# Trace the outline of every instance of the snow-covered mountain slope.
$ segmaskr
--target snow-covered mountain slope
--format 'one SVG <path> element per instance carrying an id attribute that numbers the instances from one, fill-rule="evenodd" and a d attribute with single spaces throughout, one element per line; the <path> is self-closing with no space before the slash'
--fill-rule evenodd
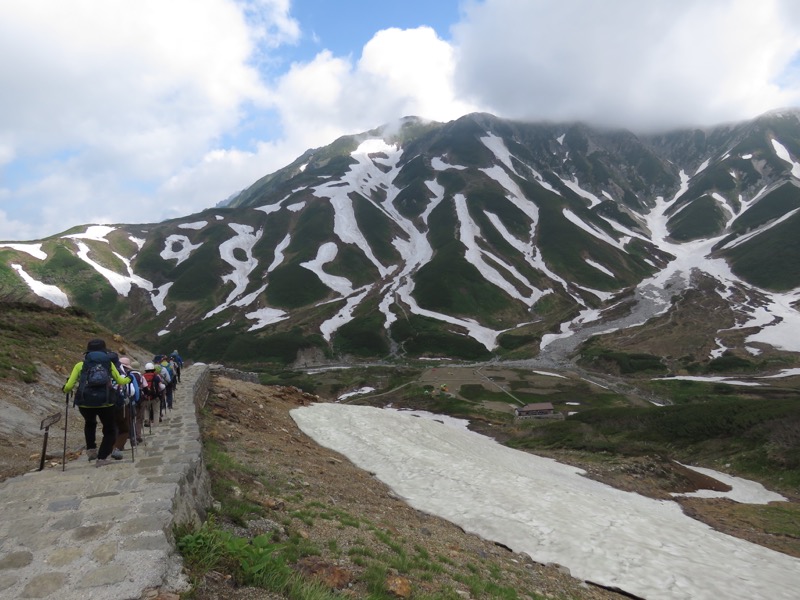
<path id="1" fill-rule="evenodd" d="M 440 355 L 477 359 L 545 356 L 560 360 L 588 339 L 594 348 L 657 355 L 674 371 L 734 354 L 746 360 L 793 362 L 800 351 L 800 265 L 800 112 L 786 111 L 736 125 L 642 137 L 626 131 L 597 130 L 582 124 L 526 124 L 477 113 L 443 125 L 411 118 L 313 150 L 232 198 L 228 206 L 160 224 L 85 227 L 37 242 L 0 244 L 3 295 L 79 306 L 144 343 L 184 347 L 196 357 L 248 362 L 293 361 L 301 350 L 316 348 L 328 354 L 370 357 Z"/>

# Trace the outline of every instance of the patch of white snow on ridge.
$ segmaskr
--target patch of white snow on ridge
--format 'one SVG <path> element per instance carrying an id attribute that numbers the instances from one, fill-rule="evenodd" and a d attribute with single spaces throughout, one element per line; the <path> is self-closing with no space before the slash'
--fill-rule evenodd
<path id="1" fill-rule="evenodd" d="M 302 431 L 324 447 L 342 453 L 358 467 L 372 473 L 415 509 L 447 519 L 466 531 L 508 546 L 512 551 L 528 554 L 535 562 L 563 564 L 573 576 L 650 600 L 695 600 L 746 599 L 795 600 L 800 582 L 800 559 L 722 533 L 684 514 L 676 501 L 650 499 L 639 494 L 623 491 L 585 477 L 581 469 L 503 446 L 490 438 L 427 418 L 416 418 L 403 412 L 339 403 L 319 403 L 290 412 Z"/>
<path id="2" fill-rule="evenodd" d="M 199 230 L 205 227 L 209 223 L 206 221 L 197 221 L 199 222 L 183 223 L 178 225 L 178 228 L 185 229 Z"/>
<path id="3" fill-rule="evenodd" d="M 463 170 L 467 168 L 459 165 L 453 165 L 446 162 L 443 158 L 439 157 L 435 157 L 431 159 L 431 166 L 434 170 L 439 171 L 444 171 L 450 169 Z"/>
<path id="4" fill-rule="evenodd" d="M 117 228 L 104 225 L 93 225 L 88 227 L 84 233 L 69 234 L 62 237 L 64 238 L 85 239 L 108 243 L 108 241 L 105 237 L 108 233 L 112 232 Z"/>
<path id="5" fill-rule="evenodd" d="M 556 141 L 561 145 L 563 145 L 563 142 L 565 138 L 565 134 L 562 134 L 556 138 Z"/>
<path id="6" fill-rule="evenodd" d="M 282 208 L 282 204 L 283 200 L 282 201 L 273 204 L 269 204 L 256 207 L 255 206 L 255 210 L 258 210 L 268 215 L 278 211 Z"/>
<path id="7" fill-rule="evenodd" d="M 353 293 L 353 287 L 351 282 L 347 279 L 343 277 L 329 274 L 323 271 L 323 266 L 335 259 L 338 252 L 338 248 L 336 244 L 332 242 L 326 242 L 319 247 L 317 254 L 314 260 L 300 263 L 301 266 L 313 272 L 319 278 L 321 282 L 335 292 L 344 297 L 348 296 Z"/>
<path id="8" fill-rule="evenodd" d="M 305 200 L 300 202 L 294 203 L 290 205 L 286 206 L 286 209 L 291 212 L 298 212 L 303 208 L 304 208 L 306 204 Z"/>
<path id="9" fill-rule="evenodd" d="M 788 500 L 783 496 L 768 490 L 760 483 L 725 474 L 712 469 L 688 465 L 681 465 L 692 470 L 705 475 L 730 486 L 732 490 L 725 492 L 716 491 L 707 489 L 700 489 L 694 492 L 682 493 L 671 493 L 672 497 L 727 498 L 737 503 L 750 504 L 767 504 L 771 502 L 783 502 Z"/>
<path id="10" fill-rule="evenodd" d="M 514 167 L 511 159 L 512 156 L 503 139 L 491 133 L 479 139 L 493 154 L 495 157 L 513 173 L 519 175 Z"/>
<path id="11" fill-rule="evenodd" d="M 602 200 L 592 193 L 580 187 L 577 177 L 572 180 L 561 179 L 562 183 L 578 195 L 590 201 L 589 209 L 590 209 L 603 202 Z"/>
<path id="12" fill-rule="evenodd" d="M 773 375 L 757 377 L 760 379 L 767 379 L 782 378 L 787 377 L 796 376 L 800 375 L 800 368 L 793 368 L 789 369 L 785 369 L 778 373 Z"/>
<path id="13" fill-rule="evenodd" d="M 535 228 L 539 220 L 539 210 L 537 205 L 529 200 L 527 198 L 515 181 L 508 174 L 508 173 L 498 166 L 493 167 L 481 170 L 498 183 L 508 192 L 506 199 L 527 216 L 531 221 L 531 238 L 535 233 Z"/>
<path id="14" fill-rule="evenodd" d="M 458 193 L 454 198 L 457 216 L 460 222 L 459 239 L 466 248 L 465 257 L 469 263 L 476 267 L 483 277 L 490 283 L 501 289 L 510 296 L 524 303 L 530 308 L 541 295 L 513 266 L 507 264 L 501 259 L 485 250 L 481 249 L 477 243 L 477 238 L 481 237 L 479 228 L 470 215 L 468 209 L 465 196 Z M 484 254 L 500 265 L 531 293 L 525 297 L 512 283 L 505 279 L 499 271 L 487 263 L 484 259 Z"/>
<path id="15" fill-rule="evenodd" d="M 219 245 L 221 259 L 233 267 L 233 271 L 221 277 L 224 283 L 231 282 L 234 286 L 225 301 L 220 305 L 208 312 L 203 318 L 207 318 L 222 311 L 229 306 L 244 292 L 248 285 L 250 273 L 258 266 L 258 261 L 252 256 L 252 249 L 263 234 L 262 230 L 255 232 L 252 226 L 243 224 L 229 223 L 229 227 L 238 234 Z M 244 260 L 238 259 L 235 254 L 235 250 L 241 250 L 244 254 Z"/>
<path id="16" fill-rule="evenodd" d="M 800 164 L 792 159 L 790 154 L 786 148 L 786 147 L 772 137 L 771 142 L 775 151 L 777 156 L 782 160 L 788 163 L 792 167 L 791 172 L 792 176 L 796 178 L 800 178 Z"/>
<path id="17" fill-rule="evenodd" d="M 375 256 L 369 244 L 358 226 L 350 193 L 355 191 L 361 193 L 365 198 L 369 198 L 373 189 L 380 184 L 371 185 L 369 181 L 382 182 L 382 171 L 374 163 L 369 154 L 384 153 L 388 155 L 388 159 L 376 158 L 375 161 L 385 165 L 399 160 L 401 152 L 396 146 L 387 144 L 381 139 L 370 139 L 361 143 L 351 155 L 357 162 L 339 179 L 331 180 L 312 189 L 317 197 L 329 199 L 334 211 L 334 232 L 342 242 L 356 245 L 377 269 L 382 278 L 394 271 L 396 266 L 386 267 Z M 373 202 L 376 207 L 381 208 Z"/>
<path id="18" fill-rule="evenodd" d="M 754 230 L 742 235 L 723 246 L 722 249 L 727 249 L 735 247 L 746 241 L 755 237 L 765 232 L 791 218 L 800 210 L 800 208 L 796 208 L 773 221 L 769 222 Z"/>
<path id="19" fill-rule="evenodd" d="M 765 326 L 758 332 L 745 338 L 748 343 L 760 342 L 768 344 L 776 348 L 792 352 L 800 352 L 800 338 L 797 334 L 800 329 L 800 312 L 794 307 L 800 298 L 800 292 L 796 291 L 792 293 L 772 293 L 769 299 L 770 303 L 769 311 L 773 318 L 770 324 Z M 744 323 L 741 328 L 747 328 L 751 323 Z"/>
<path id="20" fill-rule="evenodd" d="M 612 272 L 602 265 L 590 259 L 586 258 L 585 262 L 596 269 L 613 278 L 615 276 Z"/>
<path id="21" fill-rule="evenodd" d="M 165 328 L 156 333 L 160 337 L 167 334 L 170 333 L 169 328 L 170 325 L 175 321 L 177 317 L 172 317 L 167 324 Z"/>
<path id="22" fill-rule="evenodd" d="M 340 327 L 353 320 L 353 312 L 356 308 L 366 296 L 373 286 L 368 284 L 356 292 L 358 292 L 347 299 L 344 307 L 335 315 L 321 324 L 320 330 L 325 340 L 329 342 L 332 336 Z"/>
<path id="23" fill-rule="evenodd" d="M 681 182 L 679 189 L 673 198 L 672 202 L 676 201 L 679 198 L 688 190 L 690 177 L 684 170 L 681 170 L 679 174 Z"/>
<path id="24" fill-rule="evenodd" d="M 565 208 L 561 212 L 569 221 L 594 237 L 622 251 L 626 251 L 621 243 L 610 236 L 606 233 L 587 223 L 581 219 L 569 209 Z"/>
<path id="25" fill-rule="evenodd" d="M 151 296 L 151 301 L 156 311 L 156 314 L 160 314 L 166 310 L 165 300 L 169 289 L 170 289 L 174 282 L 168 282 L 152 291 Z"/>
<path id="26" fill-rule="evenodd" d="M 127 297 L 130 291 L 132 283 L 130 277 L 125 276 L 100 265 L 88 257 L 90 249 L 84 242 L 77 241 L 78 251 L 77 256 L 93 268 L 109 282 L 120 295 Z"/>
<path id="27" fill-rule="evenodd" d="M 247 331 L 254 331 L 286 319 L 290 316 L 282 310 L 266 307 L 245 314 L 246 318 L 257 321 Z"/>
<path id="28" fill-rule="evenodd" d="M 0 244 L 0 247 L 5 247 L 26 253 L 40 260 L 44 260 L 47 258 L 47 254 L 42 249 L 42 243 L 33 244 L 7 243 L 5 244 Z"/>
<path id="29" fill-rule="evenodd" d="M 194 246 L 186 235 L 172 234 L 165 239 L 164 248 L 160 253 L 161 258 L 165 260 L 176 259 L 176 267 L 190 257 L 191 253 L 202 245 L 202 242 Z"/>
<path id="30" fill-rule="evenodd" d="M 274 253 L 274 258 L 267 270 L 267 273 L 270 273 L 282 263 L 285 257 L 283 252 L 289 245 L 291 241 L 291 235 L 287 233 L 283 240 L 276 246 Z"/>
<path id="31" fill-rule="evenodd" d="M 697 175 L 707 168 L 710 162 L 710 159 L 706 159 L 698 168 L 695 173 L 695 177 Z"/>
<path id="32" fill-rule="evenodd" d="M 66 294 L 56 286 L 44 283 L 33 278 L 26 272 L 20 264 L 11 264 L 12 268 L 17 271 L 20 276 L 34 294 L 51 302 L 65 309 L 70 306 L 69 300 Z"/>
<path id="33" fill-rule="evenodd" d="M 146 241 L 146 239 L 140 238 L 138 238 L 132 235 L 128 235 L 129 239 L 137 246 L 138 250 L 141 250 L 144 245 Z"/>
<path id="34" fill-rule="evenodd" d="M 337 397 L 339 401 L 355 396 L 360 395 L 367 394 L 375 391 L 375 388 L 367 386 L 350 392 L 345 393 Z"/>

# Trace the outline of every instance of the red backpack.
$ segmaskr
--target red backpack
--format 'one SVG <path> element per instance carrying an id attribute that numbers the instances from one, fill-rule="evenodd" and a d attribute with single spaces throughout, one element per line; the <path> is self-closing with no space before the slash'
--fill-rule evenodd
<path id="1" fill-rule="evenodd" d="M 158 385 L 160 382 L 160 377 L 154 372 L 144 372 L 143 377 L 147 384 L 141 391 L 141 395 L 147 400 L 154 400 L 158 395 Z"/>

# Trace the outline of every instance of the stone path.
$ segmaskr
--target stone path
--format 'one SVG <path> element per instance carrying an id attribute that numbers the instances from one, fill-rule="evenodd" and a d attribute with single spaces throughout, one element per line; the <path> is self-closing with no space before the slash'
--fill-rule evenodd
<path id="1" fill-rule="evenodd" d="M 150 435 L 145 427 L 145 444 L 137 446 L 133 463 L 129 447 L 121 461 L 97 469 L 83 454 L 79 460 L 68 462 L 63 472 L 60 466 L 10 479 L 0 483 L 0 598 L 41 598 L 63 600 L 133 600 L 156 596 L 158 591 L 181 591 L 188 587 L 174 543 L 173 526 L 178 523 L 199 522 L 211 500 L 208 479 L 202 460 L 200 435 L 195 406 L 207 397 L 209 370 L 205 364 L 185 368 L 175 395 L 174 408 L 162 422 L 154 425 Z"/>

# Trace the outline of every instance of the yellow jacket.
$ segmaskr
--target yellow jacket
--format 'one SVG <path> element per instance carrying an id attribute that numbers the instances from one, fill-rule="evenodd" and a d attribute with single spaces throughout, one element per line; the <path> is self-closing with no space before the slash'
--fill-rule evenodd
<path id="1" fill-rule="evenodd" d="M 67 393 L 71 392 L 79 380 L 84 363 L 82 361 L 75 364 L 69 378 L 61 390 Z M 110 362 L 110 368 L 111 376 L 118 385 L 122 386 L 130 383 L 132 381 L 129 377 L 121 375 L 116 368 L 113 362 Z M 113 397 L 111 397 L 109 403 L 102 405 L 103 406 L 109 406 L 114 405 Z"/>

